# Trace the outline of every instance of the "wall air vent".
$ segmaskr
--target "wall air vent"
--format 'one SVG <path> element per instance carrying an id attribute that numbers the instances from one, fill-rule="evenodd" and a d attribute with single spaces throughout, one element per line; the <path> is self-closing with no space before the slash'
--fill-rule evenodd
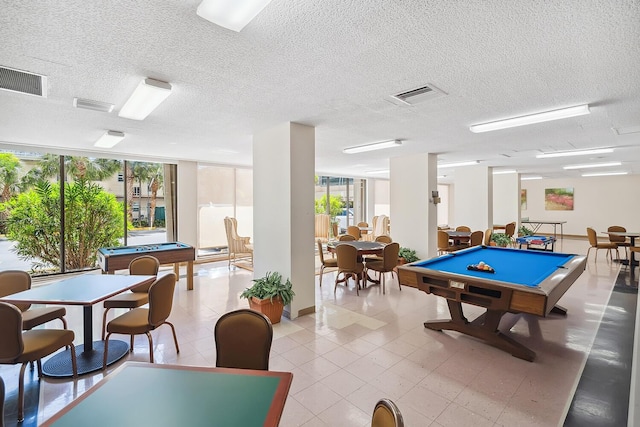
<path id="1" fill-rule="evenodd" d="M 387 100 L 398 105 L 410 106 L 419 103 L 447 95 L 446 93 L 432 85 L 428 83 L 428 85 L 406 91 L 393 95 L 388 96 Z"/>
<path id="2" fill-rule="evenodd" d="M 47 77 L 40 75 L 28 72 L 0 66 L 0 89 L 15 92 L 47 98 Z"/>
<path id="3" fill-rule="evenodd" d="M 113 111 L 115 105 L 103 102 L 85 99 L 79 98 L 74 98 L 73 102 L 73 106 L 77 108 L 82 108 L 96 111 L 105 112 L 109 113 Z"/>

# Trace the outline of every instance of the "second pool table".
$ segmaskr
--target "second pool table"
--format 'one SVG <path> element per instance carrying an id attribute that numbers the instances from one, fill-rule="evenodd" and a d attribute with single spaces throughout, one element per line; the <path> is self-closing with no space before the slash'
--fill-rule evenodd
<path id="1" fill-rule="evenodd" d="M 546 317 L 552 310 L 565 315 L 567 310 L 555 304 L 584 271 L 587 257 L 578 255 L 481 246 L 471 248 L 427 260 L 399 266 L 398 273 L 401 285 L 417 288 L 425 292 L 446 298 L 452 320 L 437 320 L 424 322 L 425 327 L 436 330 L 453 330 L 479 338 L 524 360 L 533 361 L 536 353 L 498 330 L 500 320 L 505 313 L 526 313 Z M 486 308 L 486 312 L 471 322 L 463 315 L 462 302 Z M 494 272 L 468 270 L 466 266 L 479 264 L 480 260 L 491 266 Z"/>

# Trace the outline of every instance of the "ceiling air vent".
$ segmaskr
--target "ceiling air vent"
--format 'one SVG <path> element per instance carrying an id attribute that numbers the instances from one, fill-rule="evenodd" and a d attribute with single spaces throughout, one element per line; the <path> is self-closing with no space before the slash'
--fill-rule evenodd
<path id="1" fill-rule="evenodd" d="M 434 86 L 429 84 L 425 86 L 417 88 L 393 95 L 391 95 L 386 99 L 398 105 L 412 105 L 447 95 L 447 94 Z"/>
<path id="2" fill-rule="evenodd" d="M 40 75 L 28 72 L 0 66 L 0 89 L 15 92 L 27 94 L 47 98 L 47 77 Z"/>
<path id="3" fill-rule="evenodd" d="M 75 97 L 73 101 L 73 107 L 80 108 L 109 113 L 113 111 L 114 107 L 114 104 L 86 99 L 79 98 Z"/>

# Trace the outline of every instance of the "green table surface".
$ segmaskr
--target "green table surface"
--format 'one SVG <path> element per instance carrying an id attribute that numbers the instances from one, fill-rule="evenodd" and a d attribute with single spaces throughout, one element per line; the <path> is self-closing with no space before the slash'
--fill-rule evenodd
<path id="1" fill-rule="evenodd" d="M 237 426 L 247 427 L 269 425 L 277 426 L 292 379 L 292 374 L 279 372 L 164 365 L 127 362 L 104 379 L 96 386 L 43 424 L 47 426 Z"/>

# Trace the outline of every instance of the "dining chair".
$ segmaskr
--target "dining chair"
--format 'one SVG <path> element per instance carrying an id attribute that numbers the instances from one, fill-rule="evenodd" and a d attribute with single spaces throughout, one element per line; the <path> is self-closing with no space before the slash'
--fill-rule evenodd
<path id="1" fill-rule="evenodd" d="M 360 281 L 364 281 L 364 265 L 362 262 L 358 262 L 357 248 L 348 244 L 343 244 L 336 246 L 336 254 L 338 271 L 334 286 L 334 293 L 336 292 L 338 283 L 343 282 L 348 289 L 348 280 L 351 276 L 356 282 L 356 294 L 359 295 Z M 339 279 L 341 273 L 343 278 Z"/>
<path id="2" fill-rule="evenodd" d="M 370 232 L 367 229 L 369 226 L 367 222 L 360 222 L 356 225 L 360 228 L 361 234 L 362 235 L 368 234 Z"/>
<path id="3" fill-rule="evenodd" d="M 398 279 L 396 269 L 398 261 L 400 245 L 397 242 L 389 243 L 384 247 L 383 252 L 382 261 L 366 261 L 366 269 L 376 271 L 381 275 L 380 279 L 382 286 L 383 294 L 385 294 L 385 281 L 386 273 L 391 273 L 392 279 L 395 272 L 396 276 L 396 279 Z M 398 281 L 399 289 L 401 290 L 400 282 Z"/>
<path id="4" fill-rule="evenodd" d="M 362 235 L 360 230 L 359 227 L 355 226 L 348 226 L 346 232 L 346 234 L 353 236 L 355 239 L 356 240 L 360 240 Z"/>
<path id="5" fill-rule="evenodd" d="M 624 236 L 618 236 L 609 234 L 609 241 L 616 244 L 619 247 L 624 247 L 625 253 L 625 259 L 630 259 L 627 252 L 631 245 L 630 241 Z M 609 226 L 607 230 L 609 232 L 627 232 L 626 228 L 622 226 Z"/>
<path id="6" fill-rule="evenodd" d="M 455 230 L 456 231 L 467 232 L 471 232 L 471 228 L 467 226 L 457 226 Z"/>
<path id="7" fill-rule="evenodd" d="M 483 232 L 479 230 L 472 232 L 470 237 L 469 244 L 470 247 L 482 245 L 483 241 Z"/>
<path id="8" fill-rule="evenodd" d="M 5 385 L 4 381 L 1 376 L 0 379 L 0 427 L 5 427 L 4 417 L 5 417 L 4 403 L 5 399 Z"/>
<path id="9" fill-rule="evenodd" d="M 338 235 L 338 241 L 356 241 L 356 238 L 352 235 L 348 234 Z"/>
<path id="10" fill-rule="evenodd" d="M 317 242 L 319 258 L 321 263 L 319 281 L 319 285 L 321 288 L 324 271 L 325 268 L 337 268 L 337 259 L 333 258 L 327 259 L 324 258 L 324 254 L 321 240 L 318 238 Z"/>
<path id="11" fill-rule="evenodd" d="M 115 308 L 133 309 L 144 305 L 148 303 L 148 291 L 153 282 L 135 287 L 130 290 L 114 296 L 104 301 L 103 305 L 104 309 L 102 323 L 102 340 L 104 340 L 105 336 L 107 314 L 110 309 Z M 157 276 L 159 270 L 160 264 L 158 259 L 149 255 L 143 255 L 132 260 L 129 264 L 128 269 L 130 275 L 144 275 Z"/>
<path id="12" fill-rule="evenodd" d="M 130 335 L 130 351 L 133 352 L 134 345 L 134 336 L 138 334 L 146 334 L 149 342 L 150 359 L 150 363 L 154 363 L 153 354 L 153 340 L 150 332 L 167 323 L 171 327 L 177 354 L 179 352 L 179 348 L 174 325 L 167 320 L 171 313 L 176 280 L 176 274 L 171 272 L 155 280 L 149 288 L 148 294 L 149 302 L 148 308 L 142 307 L 135 308 L 117 317 L 109 322 L 106 327 L 107 333 L 104 343 L 103 371 L 107 365 L 108 347 L 110 335 L 114 333 L 119 334 Z"/>
<path id="13" fill-rule="evenodd" d="M 232 261 L 234 263 L 240 260 L 249 260 L 252 265 L 253 263 L 253 247 L 250 243 L 250 237 L 242 237 L 237 234 L 237 222 L 236 218 L 230 217 L 225 217 L 224 222 L 228 246 L 228 268 L 230 268 Z"/>
<path id="14" fill-rule="evenodd" d="M 14 305 L 0 302 L 0 364 L 22 364 L 19 376 L 18 411 L 18 422 L 22 422 L 24 418 L 24 372 L 28 363 L 36 361 L 38 369 L 38 378 L 42 376 L 41 359 L 64 347 L 69 346 L 72 363 L 73 378 L 77 378 L 77 368 L 75 347 L 73 343 L 74 337 L 74 332 L 67 329 L 37 329 L 23 331 L 22 311 Z"/>
<path id="15" fill-rule="evenodd" d="M 437 239 L 437 250 L 439 255 L 446 253 L 453 252 L 463 248 L 457 245 L 451 245 L 449 241 L 449 236 L 447 232 L 443 230 L 438 230 Z"/>
<path id="16" fill-rule="evenodd" d="M 66 311 L 65 307 L 40 307 L 32 308 L 30 304 L 14 304 L 22 313 L 22 326 L 24 330 L 30 330 L 35 327 L 56 319 L 60 319 L 63 325 L 63 329 L 67 329 L 67 323 L 65 319 Z M 30 289 L 32 284 L 31 276 L 27 272 L 19 270 L 8 270 L 0 272 L 0 297 L 2 297 Z"/>
<path id="17" fill-rule="evenodd" d="M 402 415 L 399 409 L 392 400 L 384 398 L 386 399 L 380 399 L 376 404 L 374 409 L 371 423 L 371 427 L 404 427 L 404 423 Z"/>
<path id="18" fill-rule="evenodd" d="M 490 246 L 491 238 L 491 237 L 493 233 L 493 229 L 489 228 L 485 230 L 484 236 L 483 245 L 488 246 Z"/>
<path id="19" fill-rule="evenodd" d="M 516 229 L 516 222 L 511 222 L 505 225 L 505 233 L 509 238 L 511 242 L 510 244 L 511 246 L 515 246 L 515 237 L 514 237 Z"/>
<path id="20" fill-rule="evenodd" d="M 271 321 L 262 313 L 248 309 L 241 309 L 226 313 L 219 318 L 214 328 L 214 336 L 216 348 L 216 367 L 264 370 L 268 370 L 270 353 L 273 336 L 273 329 Z"/>
<path id="21" fill-rule="evenodd" d="M 587 234 L 590 245 L 586 256 L 588 260 L 590 250 L 596 248 L 596 253 L 594 261 L 597 261 L 597 251 L 601 249 L 607 250 L 607 254 L 612 260 L 612 254 L 611 250 L 615 249 L 619 259 L 618 247 L 616 243 L 610 242 L 598 242 L 596 231 L 592 228 L 588 227 L 587 230 Z"/>
<path id="22" fill-rule="evenodd" d="M 392 239 L 390 236 L 386 235 L 382 235 L 375 237 L 374 241 L 380 243 L 386 243 L 384 244 L 392 243 Z M 374 255 L 368 255 L 364 257 L 365 262 L 378 261 L 382 261 L 383 257 L 382 256 Z"/>

